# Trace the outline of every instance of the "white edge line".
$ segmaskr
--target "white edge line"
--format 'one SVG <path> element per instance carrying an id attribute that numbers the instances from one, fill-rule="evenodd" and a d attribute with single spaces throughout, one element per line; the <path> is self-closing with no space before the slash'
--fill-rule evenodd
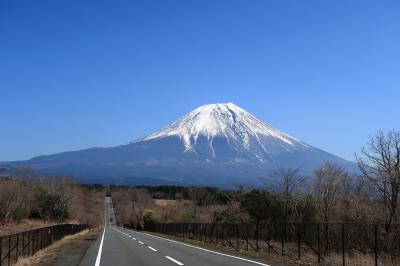
<path id="1" fill-rule="evenodd" d="M 100 261 L 102 252 L 103 241 L 104 241 L 105 228 L 104 228 L 102 237 L 98 252 L 96 259 L 95 266 L 99 266 L 100 265 Z"/>
<path id="2" fill-rule="evenodd" d="M 151 250 L 156 252 L 157 250 L 154 248 L 150 246 L 148 246 L 149 250 L 150 248 Z"/>
<path id="3" fill-rule="evenodd" d="M 179 265 L 184 265 L 184 264 L 176 260 L 171 257 L 167 256 L 165 256 L 166 258 L 174 262 Z"/>
<path id="4" fill-rule="evenodd" d="M 101 241 L 100 244 L 98 252 L 95 263 L 95 266 L 99 266 L 100 264 L 101 257 L 102 251 L 102 249 L 104 238 L 106 227 L 106 209 L 105 207 L 104 216 L 104 228 Z"/>
<path id="5" fill-rule="evenodd" d="M 145 233 L 140 233 L 142 234 L 157 238 L 169 241 L 175 243 L 190 247 L 195 248 L 200 250 L 205 251 L 219 255 L 237 259 L 240 260 L 264 266 L 272 266 L 270 265 L 244 258 L 226 254 L 214 251 L 199 247 L 184 243 L 161 237 Z"/>

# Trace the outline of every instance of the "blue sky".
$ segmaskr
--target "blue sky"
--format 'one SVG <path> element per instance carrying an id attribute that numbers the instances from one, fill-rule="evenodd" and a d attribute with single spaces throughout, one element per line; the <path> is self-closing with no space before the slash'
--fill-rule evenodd
<path id="1" fill-rule="evenodd" d="M 349 159 L 364 146 L 368 138 L 379 130 L 399 129 L 400 67 L 400 1 L 243 1 L 229 0 L 193 1 L 0 1 L 0 161 L 24 159 L 39 155 L 98 146 L 110 146 L 122 144 L 143 136 L 168 124 L 198 106 L 206 103 L 233 102 L 275 127 L 319 148 Z"/>

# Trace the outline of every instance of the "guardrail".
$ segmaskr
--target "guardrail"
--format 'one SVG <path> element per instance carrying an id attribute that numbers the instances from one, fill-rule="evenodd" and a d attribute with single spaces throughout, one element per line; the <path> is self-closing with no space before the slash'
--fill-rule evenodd
<path id="1" fill-rule="evenodd" d="M 18 257 L 31 256 L 39 250 L 47 247 L 65 236 L 75 234 L 89 227 L 85 224 L 59 224 L 61 225 L 56 225 L 9 235 L 0 236 L 0 266 L 5 265 L 10 265 L 17 262 Z"/>
<path id="2" fill-rule="evenodd" d="M 292 260 L 305 262 L 310 264 L 337 265 L 400 265 L 400 225 L 392 225 L 390 232 L 385 232 L 385 226 L 380 224 L 331 223 L 327 224 L 295 224 L 289 223 L 249 224 L 207 223 L 156 223 L 144 225 L 146 231 L 154 232 L 223 246 L 237 251 L 245 250 L 272 255 L 283 256 Z"/>

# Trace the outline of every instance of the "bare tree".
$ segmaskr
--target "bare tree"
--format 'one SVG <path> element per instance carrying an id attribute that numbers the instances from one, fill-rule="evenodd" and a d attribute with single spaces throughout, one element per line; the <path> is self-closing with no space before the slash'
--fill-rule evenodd
<path id="1" fill-rule="evenodd" d="M 303 185 L 305 181 L 306 177 L 300 174 L 300 168 L 280 168 L 274 172 L 276 177 L 275 181 L 272 185 L 273 191 L 282 200 L 284 209 L 284 221 L 288 223 L 288 217 L 289 213 L 293 214 L 296 218 L 297 208 L 299 203 L 302 196 Z"/>
<path id="2" fill-rule="evenodd" d="M 149 193 L 146 189 L 132 189 L 129 194 L 130 196 L 131 203 L 132 213 L 135 219 L 137 229 L 139 229 L 139 230 L 143 228 L 143 218 L 145 210 L 148 208 L 151 203 L 152 199 Z"/>
<path id="3" fill-rule="evenodd" d="M 9 180 L 1 181 L 0 179 L 0 220 L 3 226 L 7 221 L 8 221 L 11 215 L 12 211 L 13 202 L 15 202 L 16 198 L 15 188 L 14 183 L 14 181 L 7 181 Z"/>
<path id="4" fill-rule="evenodd" d="M 6 179 L 0 180 L 0 223 L 3 225 L 8 222 L 14 221 L 19 222 L 20 220 L 28 217 L 32 207 L 33 193 L 29 183 L 21 178 L 14 178 L 10 179 Z"/>
<path id="5" fill-rule="evenodd" d="M 198 213 L 203 205 L 204 205 L 207 195 L 207 192 L 205 188 L 197 187 L 190 187 L 188 193 L 189 191 L 189 196 L 191 200 L 193 205 L 193 209 L 191 217 L 193 221 L 196 221 L 198 217 Z"/>
<path id="6" fill-rule="evenodd" d="M 331 222 L 332 212 L 339 198 L 339 193 L 343 186 L 344 180 L 348 178 L 348 174 L 344 168 L 340 166 L 334 164 L 330 162 L 325 162 L 322 167 L 318 168 L 314 171 L 315 178 L 312 184 L 312 190 L 313 198 L 315 202 L 319 215 L 321 222 L 327 223 Z"/>
<path id="7" fill-rule="evenodd" d="M 118 214 L 116 218 L 116 222 L 123 225 L 128 224 L 133 225 L 133 216 L 134 218 L 133 212 L 131 206 L 131 202 L 130 189 L 123 189 L 116 187 L 110 189 L 110 192 L 107 192 L 112 198 L 115 211 Z"/>
<path id="8" fill-rule="evenodd" d="M 362 149 L 362 157 L 357 156 L 358 165 L 363 176 L 371 182 L 377 190 L 384 205 L 386 229 L 389 232 L 391 224 L 399 221 L 399 210 L 400 176 L 400 132 L 393 130 L 385 134 L 383 132 L 379 132 L 376 136 L 371 137 L 367 147 Z"/>

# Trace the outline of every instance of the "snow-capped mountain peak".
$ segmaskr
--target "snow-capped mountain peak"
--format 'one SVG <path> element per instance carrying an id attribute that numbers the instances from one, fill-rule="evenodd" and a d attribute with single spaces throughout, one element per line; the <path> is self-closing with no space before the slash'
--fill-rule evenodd
<path id="1" fill-rule="evenodd" d="M 195 146 L 199 137 L 204 137 L 208 140 L 210 149 L 213 149 L 213 139 L 218 138 L 224 138 L 236 150 L 249 150 L 255 145 L 259 146 L 261 150 L 267 153 L 271 153 L 271 146 L 266 144 L 266 139 L 287 150 L 294 149 L 301 147 L 306 147 L 307 145 L 261 121 L 243 109 L 232 103 L 219 103 L 215 104 L 207 104 L 197 108 L 167 127 L 153 133 L 135 142 L 145 141 L 174 136 L 178 137 L 183 141 L 186 151 L 195 151 Z"/>
<path id="2" fill-rule="evenodd" d="M 305 174 L 309 174 L 324 161 L 330 161 L 352 169 L 356 168 L 355 164 L 308 145 L 266 124 L 233 103 L 204 105 L 194 110 L 167 127 L 139 140 L 125 145 L 103 148 L 93 148 L 35 157 L 30 160 L 10 163 L 10 167 L 15 168 L 22 165 L 29 165 L 34 169 L 41 172 L 53 174 L 71 175 L 86 183 L 153 185 L 199 185 L 229 187 L 239 185 L 261 185 L 259 177 L 266 177 L 275 170 L 281 168 L 296 168 L 300 167 Z"/>

